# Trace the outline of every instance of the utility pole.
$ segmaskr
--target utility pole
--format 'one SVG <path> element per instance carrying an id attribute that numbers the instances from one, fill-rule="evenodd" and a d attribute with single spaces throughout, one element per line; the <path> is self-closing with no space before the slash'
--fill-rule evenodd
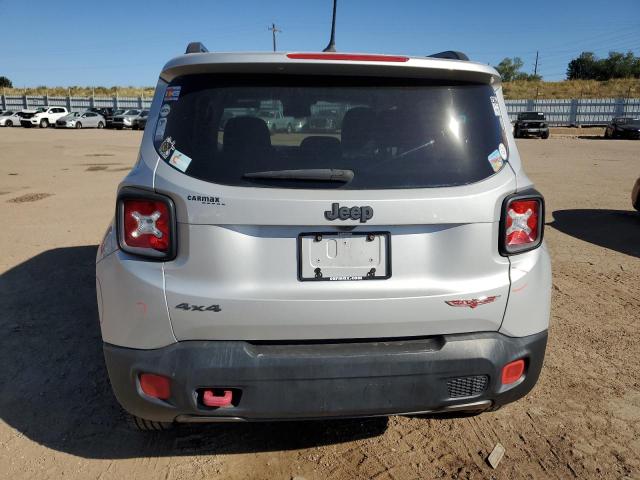
<path id="1" fill-rule="evenodd" d="M 537 50 L 536 53 L 536 57 L 534 71 L 534 76 L 536 76 L 537 75 L 538 61 L 539 52 Z"/>
<path id="2" fill-rule="evenodd" d="M 276 45 L 276 33 L 282 33 L 282 30 L 278 29 L 275 24 L 276 23 L 272 23 L 271 27 L 266 28 L 272 32 L 273 51 L 275 52 L 277 50 Z"/>

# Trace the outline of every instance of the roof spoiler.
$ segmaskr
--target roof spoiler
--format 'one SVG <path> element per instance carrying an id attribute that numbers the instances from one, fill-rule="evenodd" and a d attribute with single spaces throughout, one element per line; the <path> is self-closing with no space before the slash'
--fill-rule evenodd
<path id="1" fill-rule="evenodd" d="M 185 54 L 200 53 L 205 53 L 209 52 L 207 48 L 200 42 L 192 42 L 190 43 L 189 43 L 186 49 Z"/>
<path id="2" fill-rule="evenodd" d="M 469 57 L 465 53 L 458 51 L 445 51 L 429 55 L 429 57 L 447 59 L 461 60 L 465 61 L 469 61 Z"/>

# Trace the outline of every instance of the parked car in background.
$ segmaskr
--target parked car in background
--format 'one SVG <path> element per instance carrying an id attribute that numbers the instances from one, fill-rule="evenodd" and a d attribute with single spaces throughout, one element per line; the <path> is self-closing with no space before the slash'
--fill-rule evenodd
<path id="1" fill-rule="evenodd" d="M 341 117 L 336 110 L 324 110 L 326 111 L 321 111 L 314 115 L 308 117 L 305 130 L 311 132 L 335 132 L 341 128 Z"/>
<path id="2" fill-rule="evenodd" d="M 149 110 L 142 110 L 138 116 L 133 119 L 133 127 L 131 127 L 135 130 L 144 130 L 149 112 Z"/>
<path id="3" fill-rule="evenodd" d="M 56 121 L 55 128 L 73 128 L 77 129 L 86 128 L 97 128 L 101 129 L 105 127 L 106 122 L 103 116 L 93 111 L 86 111 L 84 112 L 74 112 Z"/>
<path id="4" fill-rule="evenodd" d="M 640 211 L 640 179 L 639 177 L 636 181 L 632 191 L 632 204 L 635 209 L 639 211 Z"/>
<path id="5" fill-rule="evenodd" d="M 294 131 L 294 126 L 296 123 L 296 118 L 289 116 L 284 116 L 283 112 L 279 110 L 270 110 L 262 109 L 257 112 L 256 117 L 264 121 L 272 134 L 280 131 L 284 131 L 290 133 Z"/>
<path id="6" fill-rule="evenodd" d="M 455 59 L 357 54 L 291 53 L 207 53 L 197 44 L 167 64 L 157 83 L 149 125 L 154 130 L 144 135 L 135 166 L 118 187 L 114 218 L 96 252 L 97 301 L 107 372 L 116 397 L 142 430 L 162 430 L 177 422 L 233 422 L 490 410 L 521 398 L 531 390 L 539 377 L 545 353 L 552 287 L 550 257 L 543 240 L 544 200 L 524 171 L 516 143 L 503 126 L 509 121 L 497 70 L 487 65 Z M 329 97 L 344 114 L 340 134 L 271 135 L 282 113 L 270 111 L 227 118 L 222 134 L 217 134 L 226 106 L 281 103 L 283 112 L 312 112 Z M 249 88 L 229 88 L 228 77 L 238 76 Z M 294 129 L 290 117 L 275 128 Z"/>
<path id="7" fill-rule="evenodd" d="M 117 129 L 129 128 L 133 128 L 134 124 L 135 118 L 139 116 L 142 110 L 134 109 L 130 109 L 125 111 L 119 115 L 115 115 L 112 124 L 113 127 Z"/>
<path id="8" fill-rule="evenodd" d="M 55 124 L 57 120 L 65 116 L 69 113 L 66 107 L 61 107 L 56 106 L 52 107 L 40 107 L 32 111 L 25 110 L 21 114 L 21 119 L 20 124 L 24 127 L 29 127 L 38 126 L 41 128 L 46 128 Z"/>
<path id="9" fill-rule="evenodd" d="M 105 126 L 109 118 L 112 118 L 114 113 L 115 109 L 111 107 L 91 107 L 85 111 L 97 113 L 103 117 L 105 121 Z"/>
<path id="10" fill-rule="evenodd" d="M 514 127 L 514 137 L 519 138 L 527 136 L 537 136 L 546 140 L 549 136 L 549 130 L 547 121 L 543 112 L 522 112 L 518 114 Z"/>
<path id="11" fill-rule="evenodd" d="M 20 126 L 20 117 L 17 111 L 8 110 L 0 114 L 0 126 L 10 127 L 13 126 Z"/>
<path id="12" fill-rule="evenodd" d="M 115 117 L 121 115 L 125 112 L 125 109 L 115 109 L 117 110 L 113 110 L 113 112 L 111 116 L 109 116 L 105 117 L 106 123 L 106 127 L 109 128 L 115 128 L 114 124 L 113 123 Z"/>
<path id="13" fill-rule="evenodd" d="M 609 138 L 640 139 L 640 118 L 630 117 L 615 117 L 607 126 L 604 134 L 605 138 Z"/>

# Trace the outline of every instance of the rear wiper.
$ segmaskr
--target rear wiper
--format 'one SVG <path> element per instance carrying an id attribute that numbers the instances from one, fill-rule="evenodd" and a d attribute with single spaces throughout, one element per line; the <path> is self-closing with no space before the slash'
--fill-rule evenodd
<path id="1" fill-rule="evenodd" d="M 353 178 L 355 173 L 351 170 L 335 169 L 301 169 L 297 170 L 277 170 L 245 173 L 242 178 L 259 179 L 273 179 L 294 180 L 317 181 L 323 181 L 340 182 L 349 183 Z"/>

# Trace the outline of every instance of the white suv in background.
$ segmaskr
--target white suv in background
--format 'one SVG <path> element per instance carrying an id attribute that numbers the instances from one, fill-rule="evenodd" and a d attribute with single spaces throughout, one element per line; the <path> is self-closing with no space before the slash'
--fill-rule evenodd
<path id="1" fill-rule="evenodd" d="M 64 107 L 53 106 L 55 107 L 49 107 L 41 107 L 34 110 L 30 110 L 24 111 L 21 116 L 20 124 L 24 127 L 38 126 L 42 128 L 46 128 L 55 124 L 57 120 L 69 114 L 68 110 Z"/>

